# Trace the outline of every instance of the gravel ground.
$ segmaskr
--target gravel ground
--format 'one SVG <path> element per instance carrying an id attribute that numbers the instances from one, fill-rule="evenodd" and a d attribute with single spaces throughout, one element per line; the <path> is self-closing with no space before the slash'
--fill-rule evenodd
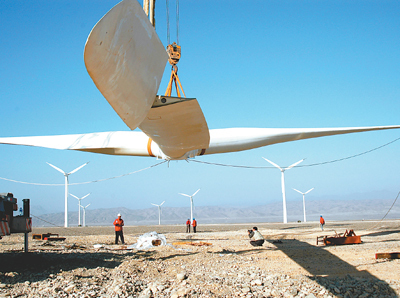
<path id="1" fill-rule="evenodd" d="M 196 234 L 184 234 L 185 226 L 133 226 L 124 228 L 125 239 L 128 244 L 135 244 L 139 236 L 146 232 L 155 231 L 166 236 L 168 245 L 155 247 L 141 251 L 113 244 L 114 236 L 113 227 L 59 228 L 35 228 L 33 233 L 57 233 L 67 238 L 62 242 L 53 242 L 29 239 L 29 253 L 22 252 L 24 238 L 20 235 L 14 235 L 0 239 L 0 297 L 216 297 L 398 297 L 400 290 L 399 260 L 375 259 L 375 252 L 400 252 L 400 221 L 393 220 L 380 222 L 370 221 L 328 223 L 324 231 L 319 230 L 318 223 L 256 224 L 267 240 L 263 247 L 255 248 L 249 245 L 247 231 L 254 225 L 200 225 Z M 332 246 L 316 245 L 316 236 L 331 235 L 342 233 L 347 229 L 354 229 L 364 243 L 356 245 Z M 94 244 L 102 244 L 101 248 L 95 249 Z"/>

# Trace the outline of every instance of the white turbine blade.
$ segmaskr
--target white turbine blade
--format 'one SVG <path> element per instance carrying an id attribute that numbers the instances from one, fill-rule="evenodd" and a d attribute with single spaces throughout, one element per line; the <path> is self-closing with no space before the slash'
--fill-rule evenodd
<path id="1" fill-rule="evenodd" d="M 66 173 L 64 171 L 57 167 L 47 162 L 46 163 L 58 171 L 65 175 Z"/>
<path id="2" fill-rule="evenodd" d="M 281 170 L 282 170 L 282 168 L 273 162 L 263 157 L 262 158 L 274 166 Z"/>
<path id="3" fill-rule="evenodd" d="M 138 131 L 115 131 L 113 132 L 106 132 L 82 134 L 65 135 L 45 136 L 19 137 L 0 138 L 0 144 L 31 146 L 48 148 L 62 150 L 73 150 L 105 154 L 114 155 L 148 156 L 158 155 L 159 157 L 158 149 L 153 152 L 148 148 L 149 137 L 142 132 Z M 153 142 L 153 151 L 155 146 Z"/>
<path id="4" fill-rule="evenodd" d="M 78 200 L 79 200 L 81 199 L 76 196 L 70 193 L 68 194 L 70 195 Z"/>
<path id="5" fill-rule="evenodd" d="M 92 204 L 89 204 L 85 207 L 83 208 L 86 208 L 90 205 Z"/>
<path id="6" fill-rule="evenodd" d="M 84 54 L 85 65 L 89 74 L 96 86 L 120 117 L 132 131 L 145 119 L 152 106 L 163 75 L 168 56 L 163 45 L 140 4 L 134 0 L 129 1 L 122 1 L 112 8 L 93 28 L 86 42 Z"/>
<path id="7" fill-rule="evenodd" d="M 158 207 L 160 205 L 158 205 L 151 203 L 153 205 Z"/>
<path id="8" fill-rule="evenodd" d="M 315 188 L 313 188 L 309 190 L 304 194 L 306 194 L 313 190 Z"/>
<path id="9" fill-rule="evenodd" d="M 294 167 L 306 159 L 303 159 L 291 165 L 284 170 L 286 170 L 290 169 Z"/>
<path id="10" fill-rule="evenodd" d="M 86 163 L 80 166 L 72 171 L 68 173 L 68 175 L 72 174 L 78 171 L 78 170 L 82 168 L 90 162 L 86 162 Z"/>
<path id="11" fill-rule="evenodd" d="M 304 194 L 302 192 L 298 190 L 293 188 L 293 190 L 294 190 L 299 193 L 302 194 Z"/>
<path id="12" fill-rule="evenodd" d="M 161 206 L 166 202 L 164 201 L 159 205 Z"/>
<path id="13" fill-rule="evenodd" d="M 113 132 L 106 132 L 82 134 L 46 136 L 16 137 L 12 137 L 0 138 L 0 144 L 31 146 L 48 148 L 62 150 L 73 150 L 113 155 L 148 156 L 154 156 L 165 159 L 166 157 L 160 150 L 157 144 L 153 142 L 148 147 L 149 137 L 141 131 L 115 131 Z M 400 129 L 400 125 L 393 125 L 391 126 L 359 127 L 329 128 L 238 128 L 216 129 L 210 130 L 210 143 L 209 148 L 204 151 L 204 154 L 214 154 L 243 151 L 279 143 L 289 142 L 313 138 L 353 133 L 393 129 Z M 180 158 L 170 158 L 173 159 L 182 159 Z M 198 154 L 203 151 L 199 150 Z"/>
<path id="14" fill-rule="evenodd" d="M 190 198 L 191 196 L 186 194 L 180 193 L 179 194 Z"/>
<path id="15" fill-rule="evenodd" d="M 279 143 L 289 142 L 307 139 L 344 134 L 391 129 L 399 129 L 400 125 L 393 125 L 389 126 L 359 127 L 327 128 L 236 128 L 214 129 L 210 129 L 210 144 L 208 149 L 203 154 L 212 154 L 234 152 L 252 149 Z"/>
<path id="16" fill-rule="evenodd" d="M 193 197 L 201 190 L 199 189 L 191 196 Z"/>
<path id="17" fill-rule="evenodd" d="M 85 198 L 91 194 L 92 193 L 88 193 L 88 194 L 81 198 L 81 200 Z"/>

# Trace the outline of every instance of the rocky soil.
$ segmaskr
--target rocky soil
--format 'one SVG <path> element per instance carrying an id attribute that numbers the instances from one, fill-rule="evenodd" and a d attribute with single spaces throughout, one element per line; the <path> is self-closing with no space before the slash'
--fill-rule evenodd
<path id="1" fill-rule="evenodd" d="M 139 236 L 148 231 L 155 231 L 166 236 L 168 245 L 155 247 L 141 251 L 127 249 L 126 245 L 113 245 L 113 227 L 69 228 L 53 228 L 35 229 L 33 233 L 53 232 L 66 237 L 64 242 L 30 240 L 28 253 L 22 252 L 24 238 L 20 235 L 14 235 L 0 239 L 0 297 L 308 297 L 397 297 L 400 293 L 400 259 L 375 259 L 375 253 L 386 252 L 400 252 L 400 220 L 379 222 L 338 222 L 327 225 L 325 231 L 321 231 L 316 223 L 286 224 L 258 224 L 259 230 L 268 239 L 262 247 L 256 248 L 249 245 L 247 230 L 253 225 L 215 225 L 199 226 L 199 232 L 195 234 L 182 233 L 184 226 L 125 227 L 125 241 L 133 245 Z M 341 234 L 347 229 L 354 229 L 357 235 L 361 235 L 363 243 L 356 245 L 330 246 L 316 245 L 316 236 Z M 102 244 L 101 248 L 94 248 L 95 244 Z"/>

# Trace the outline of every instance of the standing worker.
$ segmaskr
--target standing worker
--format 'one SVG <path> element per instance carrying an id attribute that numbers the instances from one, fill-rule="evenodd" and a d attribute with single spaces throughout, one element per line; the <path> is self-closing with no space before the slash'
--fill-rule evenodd
<path id="1" fill-rule="evenodd" d="M 197 222 L 194 217 L 192 223 L 193 228 L 193 232 L 196 233 Z"/>
<path id="2" fill-rule="evenodd" d="M 189 218 L 186 222 L 186 233 L 190 233 L 190 225 L 191 223 Z"/>
<path id="3" fill-rule="evenodd" d="M 322 231 L 325 229 L 323 228 L 325 224 L 325 221 L 323 217 L 322 216 L 321 214 L 320 219 L 320 226 Z"/>
<path id="4" fill-rule="evenodd" d="M 121 214 L 118 214 L 118 218 L 114 221 L 115 231 L 115 244 L 118 244 L 118 238 L 120 238 L 122 244 L 125 244 L 124 240 L 123 231 L 124 222 L 122 218 L 121 219 Z"/>

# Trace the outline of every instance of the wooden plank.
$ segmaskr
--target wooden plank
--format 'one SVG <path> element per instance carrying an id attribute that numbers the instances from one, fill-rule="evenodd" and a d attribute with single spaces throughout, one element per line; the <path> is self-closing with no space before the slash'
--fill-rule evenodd
<path id="1" fill-rule="evenodd" d="M 400 257 L 400 253 L 398 252 L 394 252 L 396 253 L 376 253 L 375 256 L 376 259 L 399 259 Z"/>

